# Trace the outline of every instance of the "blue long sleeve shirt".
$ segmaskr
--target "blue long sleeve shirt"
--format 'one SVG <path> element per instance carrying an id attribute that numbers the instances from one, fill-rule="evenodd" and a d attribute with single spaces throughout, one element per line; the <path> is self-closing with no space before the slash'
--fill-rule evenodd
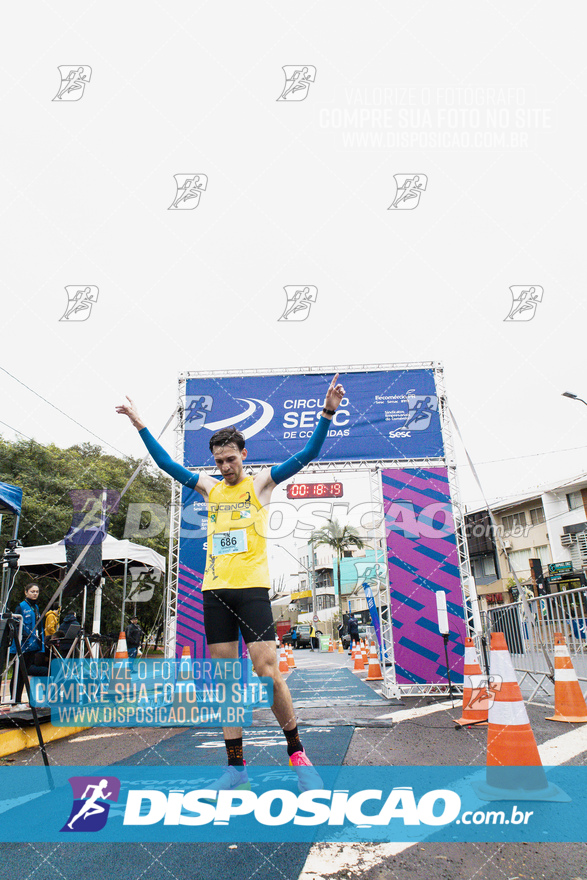
<path id="1" fill-rule="evenodd" d="M 294 475 L 318 455 L 325 439 L 331 420 L 321 416 L 315 430 L 303 449 L 282 463 L 271 468 L 271 478 L 277 485 Z M 195 489 L 199 478 L 199 474 L 193 473 L 175 461 L 174 461 L 145 426 L 139 433 L 148 451 L 159 467 L 179 482 L 191 489 Z"/>

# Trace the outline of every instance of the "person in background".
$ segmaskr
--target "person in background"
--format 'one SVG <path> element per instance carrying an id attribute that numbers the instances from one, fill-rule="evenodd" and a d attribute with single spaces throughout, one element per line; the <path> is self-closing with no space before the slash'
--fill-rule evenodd
<path id="1" fill-rule="evenodd" d="M 316 638 L 316 632 L 315 628 L 313 624 L 311 624 L 310 627 L 310 649 L 313 653 L 315 647 L 314 642 Z"/>
<path id="2" fill-rule="evenodd" d="M 23 621 L 21 641 L 21 646 L 25 668 L 27 672 L 33 664 L 36 653 L 44 651 L 44 634 L 42 629 L 38 624 L 40 614 L 37 602 L 39 595 L 39 587 L 32 583 L 25 587 L 24 593 L 25 598 L 15 609 L 14 613 L 22 615 Z M 19 709 L 26 708 L 28 704 L 21 702 L 25 682 L 21 663 L 18 676 L 15 697 L 15 708 Z M 11 657 L 16 654 L 16 645 L 13 640 L 10 650 Z"/>
<path id="3" fill-rule="evenodd" d="M 56 609 L 51 609 L 46 613 L 44 630 L 46 638 L 50 638 L 59 628 L 59 621 L 61 609 L 59 607 Z"/>
<path id="4" fill-rule="evenodd" d="M 349 657 L 352 653 L 352 647 L 354 643 L 358 644 L 360 640 L 359 633 L 359 628 L 358 623 L 356 619 L 352 613 L 349 617 L 347 627 L 347 631 L 350 637 L 349 646 Z"/>
<path id="5" fill-rule="evenodd" d="M 292 647 L 294 650 L 297 646 L 297 630 L 295 626 L 294 626 L 291 631 L 291 635 Z"/>
<path id="6" fill-rule="evenodd" d="M 29 676 L 36 676 L 45 677 L 49 675 L 49 655 L 47 651 L 42 652 L 35 652 L 32 665 L 28 668 Z"/>
<path id="7" fill-rule="evenodd" d="M 137 616 L 133 616 L 126 630 L 126 639 L 129 659 L 134 660 L 137 656 L 138 650 L 140 646 L 144 633 L 139 624 Z M 134 662 L 131 666 L 131 671 L 134 667 Z"/>

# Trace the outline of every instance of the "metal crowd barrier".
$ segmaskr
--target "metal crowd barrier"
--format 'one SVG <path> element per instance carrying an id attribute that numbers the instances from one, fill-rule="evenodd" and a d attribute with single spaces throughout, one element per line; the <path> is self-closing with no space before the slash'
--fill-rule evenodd
<path id="1" fill-rule="evenodd" d="M 521 686 L 530 683 L 532 689 L 529 697 L 525 697 L 527 702 L 532 702 L 540 691 L 551 698 L 554 692 L 552 673 L 554 666 L 554 633 L 563 633 L 578 678 L 583 688 L 587 680 L 587 588 L 580 588 L 550 595 L 532 598 L 528 602 L 530 609 L 530 620 L 526 620 L 521 601 L 490 610 L 484 614 L 487 640 L 492 632 L 503 632 Z"/>

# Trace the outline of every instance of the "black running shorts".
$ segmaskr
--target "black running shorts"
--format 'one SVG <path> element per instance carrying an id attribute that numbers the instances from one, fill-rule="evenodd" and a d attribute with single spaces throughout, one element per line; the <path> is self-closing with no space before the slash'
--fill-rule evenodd
<path id="1" fill-rule="evenodd" d="M 275 641 L 275 632 L 268 588 L 257 588 L 231 589 L 213 589 L 203 591 L 204 628 L 208 644 L 237 641 L 240 631 L 246 644 L 257 641 Z"/>

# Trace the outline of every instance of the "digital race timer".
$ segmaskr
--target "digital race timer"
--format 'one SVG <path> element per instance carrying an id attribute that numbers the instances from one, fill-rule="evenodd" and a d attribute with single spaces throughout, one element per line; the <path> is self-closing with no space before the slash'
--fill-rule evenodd
<path id="1" fill-rule="evenodd" d="M 339 498 L 343 496 L 343 484 L 339 482 L 320 483 L 292 483 L 287 486 L 287 499 L 310 498 Z"/>

